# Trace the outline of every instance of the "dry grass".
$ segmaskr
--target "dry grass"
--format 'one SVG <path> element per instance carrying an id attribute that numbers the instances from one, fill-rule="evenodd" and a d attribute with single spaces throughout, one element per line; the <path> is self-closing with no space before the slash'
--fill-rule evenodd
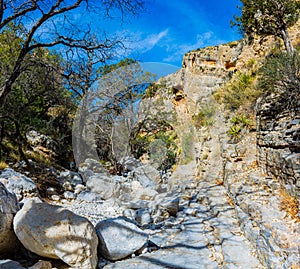
<path id="1" fill-rule="evenodd" d="M 0 170 L 2 170 L 8 167 L 8 164 L 6 162 L 2 161 L 0 161 Z"/>
<path id="2" fill-rule="evenodd" d="M 288 216 L 295 220 L 300 222 L 299 213 L 299 203 L 297 199 L 291 195 L 290 195 L 286 189 L 282 188 L 279 192 L 281 200 L 280 205 L 280 209 L 286 212 Z"/>

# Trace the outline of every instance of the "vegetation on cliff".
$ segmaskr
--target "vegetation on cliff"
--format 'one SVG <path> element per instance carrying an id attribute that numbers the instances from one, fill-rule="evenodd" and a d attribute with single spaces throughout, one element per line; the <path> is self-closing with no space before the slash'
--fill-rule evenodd
<path id="1" fill-rule="evenodd" d="M 250 39 L 254 39 L 256 35 L 265 36 L 273 35 L 282 39 L 284 43 L 286 50 L 289 54 L 293 53 L 295 50 L 289 37 L 288 28 L 294 25 L 297 21 L 299 17 L 300 5 L 299 1 L 295 0 L 241 0 L 242 6 L 242 16 L 236 16 L 233 25 L 237 25 L 239 27 L 240 31 L 245 33 Z"/>

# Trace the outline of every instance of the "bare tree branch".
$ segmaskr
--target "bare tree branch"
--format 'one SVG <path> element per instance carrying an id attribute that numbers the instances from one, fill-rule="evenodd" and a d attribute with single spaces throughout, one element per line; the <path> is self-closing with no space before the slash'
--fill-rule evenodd
<path id="1" fill-rule="evenodd" d="M 0 87 L 0 106 L 4 105 L 7 96 L 10 92 L 13 85 L 22 72 L 24 61 L 27 56 L 33 51 L 40 48 L 48 48 L 58 46 L 65 47 L 67 52 L 73 51 L 74 55 L 86 51 L 95 52 L 94 57 L 98 58 L 98 60 L 103 61 L 111 56 L 111 51 L 122 45 L 121 41 L 111 39 L 106 37 L 98 38 L 91 33 L 91 28 L 85 29 L 79 29 L 74 21 L 69 16 L 69 12 L 77 9 L 81 11 L 85 7 L 88 13 L 90 8 L 94 13 L 102 9 L 108 11 L 114 9 L 119 11 L 123 14 L 134 14 L 141 9 L 144 0 L 103 0 L 99 1 L 77 0 L 57 0 L 53 1 L 37 0 L 20 0 L 16 1 L 6 0 L 0 0 L 0 32 L 12 22 L 17 26 L 24 26 L 24 30 L 22 33 L 24 41 L 17 57 L 13 65 L 11 73 L 4 79 L 4 83 Z M 46 25 L 50 32 L 49 36 L 38 35 Z M 63 24 L 59 25 L 55 20 L 61 18 L 63 19 Z"/>
<path id="2" fill-rule="evenodd" d="M 18 8 L 14 9 L 14 11 L 12 15 L 7 17 L 4 19 L 3 20 L 4 14 L 4 12 L 7 7 L 5 1 L 6 0 L 1 0 L 1 9 L 0 16 L 1 14 L 0 26 L 0 30 L 4 27 L 11 22 L 12 22 L 18 18 L 25 16 L 26 14 L 31 12 L 37 9 L 37 7 L 36 0 L 30 0 L 24 3 Z"/>

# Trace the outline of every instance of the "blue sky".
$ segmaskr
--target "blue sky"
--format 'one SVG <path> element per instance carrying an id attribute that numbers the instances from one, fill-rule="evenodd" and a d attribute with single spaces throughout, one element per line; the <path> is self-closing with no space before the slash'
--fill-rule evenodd
<path id="1" fill-rule="evenodd" d="M 194 0 L 146 0 L 145 11 L 141 14 L 132 18 L 118 30 L 125 32 L 129 39 L 126 43 L 130 50 L 126 56 L 130 56 L 144 62 L 158 62 L 181 66 L 182 58 L 184 54 L 188 51 L 199 48 L 224 43 L 235 40 L 240 39 L 237 29 L 230 28 L 230 21 L 233 17 L 233 15 L 238 13 L 237 5 L 239 4 L 239 0 L 212 0 L 208 1 Z"/>

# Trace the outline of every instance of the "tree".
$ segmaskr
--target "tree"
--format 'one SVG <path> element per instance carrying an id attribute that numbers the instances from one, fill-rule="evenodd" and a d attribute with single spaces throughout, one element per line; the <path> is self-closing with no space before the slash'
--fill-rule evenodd
<path id="1" fill-rule="evenodd" d="M 59 45 L 69 56 L 79 55 L 84 51 L 93 51 L 95 57 L 103 61 L 110 56 L 111 50 L 115 49 L 121 44 L 119 39 L 106 37 L 105 33 L 102 37 L 96 35 L 92 30 L 92 23 L 95 18 L 102 15 L 109 16 L 113 12 L 119 11 L 123 17 L 127 12 L 133 14 L 142 8 L 143 0 L 114 0 L 108 1 L 84 0 L 0 0 L 0 35 L 7 29 L 8 25 L 14 25 L 18 30 L 18 36 L 22 39 L 22 43 L 17 52 L 17 57 L 11 63 L 11 68 L 10 72 L 6 74 L 4 81 L 1 81 L 0 90 L 0 107 L 4 105 L 8 95 L 12 91 L 12 87 L 27 67 L 24 62 L 28 55 L 33 55 L 36 50 L 40 48 L 51 48 Z M 83 15 L 76 21 L 75 11 L 85 15 L 84 19 L 84 23 L 81 23 Z M 90 22 L 87 21 L 89 16 Z"/>
<path id="2" fill-rule="evenodd" d="M 25 143 L 24 135 L 27 131 L 34 130 L 49 135 L 58 141 L 61 146 L 62 152 L 67 153 L 68 145 L 71 145 L 71 120 L 70 115 L 75 112 L 75 102 L 70 94 L 63 86 L 58 71 L 61 67 L 62 60 L 60 56 L 46 48 L 38 48 L 32 54 L 26 56 L 23 63 L 24 69 L 18 79 L 12 86 L 11 92 L 7 97 L 7 101 L 5 105 L 0 107 L 0 158 L 7 159 L 13 149 L 7 149 L 7 144 L 11 144 L 13 148 L 19 147 L 19 155 L 23 160 L 25 156 L 22 152 L 22 147 Z M 5 29 L 0 37 L 0 83 L 4 82 L 8 75 L 13 69 L 13 65 L 24 40 L 18 36 L 19 29 L 12 24 Z"/>
<path id="3" fill-rule="evenodd" d="M 241 16 L 235 16 L 235 22 L 232 23 L 238 26 L 241 31 L 244 32 L 251 40 L 255 35 L 259 35 L 264 37 L 268 35 L 273 35 L 282 39 L 284 42 L 285 47 L 287 52 L 290 54 L 294 53 L 295 50 L 292 45 L 288 32 L 288 27 L 292 26 L 297 22 L 299 15 L 300 5 L 299 1 L 295 0 L 241 0 L 242 5 L 243 4 Z"/>
<path id="4" fill-rule="evenodd" d="M 101 78 L 84 96 L 74 122 L 73 135 L 73 146 L 75 158 L 78 165 L 83 162 L 88 158 L 100 159 L 102 161 L 109 161 L 117 171 L 122 158 L 132 155 L 132 137 L 142 127 L 137 127 L 147 114 L 140 112 L 140 104 L 149 84 L 156 78 L 153 74 L 143 71 L 139 63 L 131 59 L 125 59 L 116 64 L 108 65 L 104 66 L 98 70 L 99 75 Z"/>
<path id="5" fill-rule="evenodd" d="M 300 58 L 298 54 L 290 55 L 281 51 L 280 53 L 272 54 L 266 58 L 263 65 L 258 71 L 259 77 L 257 87 L 264 91 L 269 95 L 270 93 L 287 92 L 290 97 L 288 98 L 290 102 L 298 103 L 300 89 L 299 85 L 300 79 Z"/>

